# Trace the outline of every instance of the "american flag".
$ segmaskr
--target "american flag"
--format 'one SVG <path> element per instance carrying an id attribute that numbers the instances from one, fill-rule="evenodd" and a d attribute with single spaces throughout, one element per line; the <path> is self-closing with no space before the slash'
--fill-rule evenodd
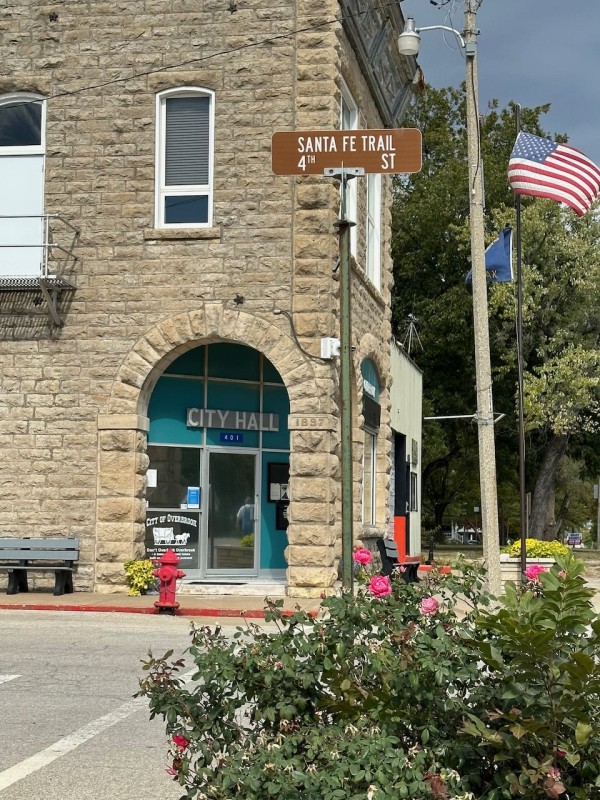
<path id="1" fill-rule="evenodd" d="M 508 172 L 509 182 L 515 194 L 520 194 L 548 198 L 567 205 L 581 216 L 590 208 L 600 192 L 600 169 L 586 156 L 575 148 L 520 131 L 510 157 Z"/>

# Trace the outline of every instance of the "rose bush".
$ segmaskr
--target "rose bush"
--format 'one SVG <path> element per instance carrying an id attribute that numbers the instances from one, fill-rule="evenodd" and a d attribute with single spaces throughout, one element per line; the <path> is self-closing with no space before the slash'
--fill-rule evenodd
<path id="1" fill-rule="evenodd" d="M 282 614 L 281 601 L 267 603 L 266 616 L 277 632 L 250 625 L 229 637 L 220 629 L 194 628 L 189 653 L 196 666 L 195 683 L 185 686 L 178 676 L 184 662 L 150 657 L 140 692 L 149 698 L 151 716 L 162 715 L 171 739 L 168 771 L 181 785 L 185 800 L 245 800 L 271 797 L 283 800 L 375 800 L 405 798 L 413 800 L 493 800 L 561 798 L 571 800 L 600 799 L 600 622 L 590 606 L 590 592 L 581 580 L 581 562 L 569 557 L 556 568 L 537 576 L 544 597 L 511 584 L 499 605 L 483 591 L 481 568 L 463 562 L 447 577 L 433 573 L 418 584 L 406 584 L 398 572 L 384 584 L 379 576 L 365 574 L 357 595 L 326 598 L 318 618 L 297 610 L 290 618 Z"/>

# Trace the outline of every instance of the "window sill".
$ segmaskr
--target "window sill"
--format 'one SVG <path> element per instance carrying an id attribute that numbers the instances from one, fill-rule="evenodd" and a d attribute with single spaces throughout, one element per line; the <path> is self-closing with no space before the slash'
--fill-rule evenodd
<path id="1" fill-rule="evenodd" d="M 381 527 L 376 524 L 372 525 L 361 523 L 360 528 L 360 533 L 359 537 L 363 540 L 373 540 L 379 538 L 385 538 L 389 535 L 387 529 Z"/>
<path id="2" fill-rule="evenodd" d="M 199 228 L 145 229 L 143 235 L 145 241 L 161 241 L 184 240 L 221 240 L 221 226 L 208 228 Z"/>

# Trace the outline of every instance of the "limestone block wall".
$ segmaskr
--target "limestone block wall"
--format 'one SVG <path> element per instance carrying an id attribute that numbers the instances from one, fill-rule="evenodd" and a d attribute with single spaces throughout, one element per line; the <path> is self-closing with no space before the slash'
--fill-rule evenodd
<path id="1" fill-rule="evenodd" d="M 0 311 L 0 535 L 77 535 L 83 544 L 76 588 L 110 591 L 123 587 L 122 561 L 142 551 L 147 400 L 160 373 L 185 348 L 225 338 L 255 346 L 276 364 L 289 390 L 293 414 L 318 415 L 320 428 L 292 430 L 289 582 L 296 595 L 317 594 L 336 580 L 339 548 L 339 452 L 336 428 L 337 365 L 308 360 L 298 350 L 286 318 L 272 316 L 276 306 L 290 313 L 300 344 L 317 357 L 320 337 L 338 335 L 335 221 L 339 210 L 339 192 L 333 182 L 317 176 L 295 179 L 270 174 L 271 134 L 276 130 L 338 127 L 341 75 L 352 86 L 361 109 L 361 126 L 379 126 L 380 120 L 339 22 L 331 23 L 339 9 L 337 0 L 254 0 L 232 13 L 222 0 L 105 0 L 92 3 L 70 0 L 48 5 L 29 0 L 7 0 L 1 17 L 0 93 L 30 91 L 47 98 L 45 192 L 46 212 L 60 214 L 78 227 L 77 261 L 62 260 L 53 266 L 77 287 L 60 301 L 64 327 L 54 327 L 33 295 L 3 296 Z M 163 89 L 188 85 L 215 90 L 214 227 L 200 230 L 156 230 L 154 226 L 155 97 Z M 389 276 L 378 293 L 365 283 L 360 263 L 355 274 L 356 367 L 365 356 L 383 358 L 389 333 Z M 361 430 L 356 415 L 356 497 L 360 497 Z M 383 485 L 387 459 L 383 435 L 378 469 Z M 367 332 L 376 342 L 363 346 Z"/>

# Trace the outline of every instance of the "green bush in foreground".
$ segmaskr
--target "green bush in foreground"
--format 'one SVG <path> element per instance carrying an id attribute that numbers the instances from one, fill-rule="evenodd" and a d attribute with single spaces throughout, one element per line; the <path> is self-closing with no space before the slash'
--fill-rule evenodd
<path id="1" fill-rule="evenodd" d="M 131 596 L 138 596 L 144 593 L 157 582 L 154 573 L 155 565 L 150 559 L 140 559 L 136 560 L 132 559 L 124 562 L 124 569 L 128 586 L 130 587 L 128 593 Z"/>
<path id="2" fill-rule="evenodd" d="M 162 715 L 171 738 L 169 771 L 182 787 L 182 798 L 204 800 L 260 800 L 271 797 L 283 800 L 371 800 L 406 798 L 413 800 L 502 800 L 514 797 L 577 800 L 600 798 L 600 625 L 581 577 L 582 564 L 571 556 L 559 560 L 560 567 L 539 575 L 523 590 L 510 584 L 499 606 L 482 590 L 482 572 L 462 562 L 460 575 L 433 576 L 415 585 L 367 574 L 369 556 L 359 554 L 362 587 L 354 599 L 347 594 L 323 601 L 324 612 L 316 618 L 299 611 L 285 618 L 279 603 L 268 603 L 267 619 L 277 624 L 276 634 L 251 625 L 228 639 L 220 629 L 194 628 L 189 653 L 197 668 L 193 684 L 185 685 L 178 676 L 184 662 L 150 657 L 140 693 L 148 697 L 152 716 Z M 457 597 L 468 612 L 458 614 Z"/>

